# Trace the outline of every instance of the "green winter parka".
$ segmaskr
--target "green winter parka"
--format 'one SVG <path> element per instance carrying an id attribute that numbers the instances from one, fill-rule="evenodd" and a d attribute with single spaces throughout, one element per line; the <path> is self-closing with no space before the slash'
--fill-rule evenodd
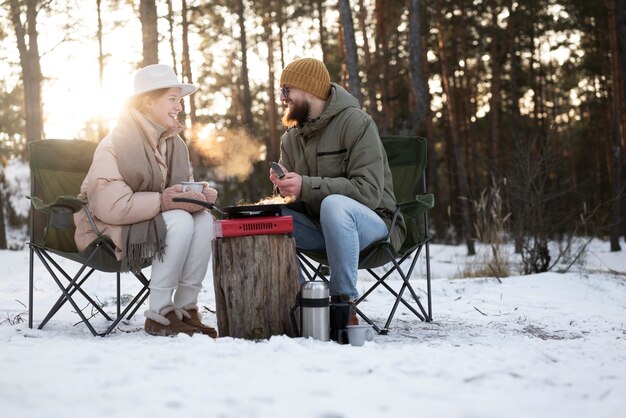
<path id="1" fill-rule="evenodd" d="M 357 99 L 336 83 L 332 83 L 330 96 L 322 113 L 319 117 L 300 126 L 288 129 L 281 138 L 281 153 L 280 162 L 287 170 L 296 172 L 302 176 L 302 190 L 299 202 L 309 216 L 319 220 L 321 202 L 327 195 L 338 194 L 349 197 L 372 209 L 390 226 L 396 206 L 396 199 L 393 192 L 392 174 L 388 165 L 386 154 L 378 133 L 377 128 L 371 117 L 361 110 Z M 391 240 L 393 247 L 398 251 L 407 233 L 403 217 L 399 215 Z"/>

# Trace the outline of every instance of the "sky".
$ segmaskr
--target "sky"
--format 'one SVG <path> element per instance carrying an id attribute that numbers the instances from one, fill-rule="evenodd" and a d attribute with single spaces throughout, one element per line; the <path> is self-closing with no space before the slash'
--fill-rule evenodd
<path id="1" fill-rule="evenodd" d="M 269 340 L 251 341 L 226 337 L 213 340 L 203 336 L 151 337 L 142 331 L 144 319 L 140 313 L 106 338 L 93 337 L 71 310 L 64 308 L 43 330 L 31 329 L 18 319 L 26 320 L 28 251 L 0 251 L 0 386 L 0 408 L 6 417 L 164 417 L 168 416 L 309 418 L 428 417 L 482 418 L 521 417 L 544 418 L 623 418 L 626 391 L 626 258 L 623 253 L 610 253 L 608 242 L 593 241 L 585 259 L 566 274 L 548 273 L 497 279 L 464 277 L 463 271 L 478 259 L 467 257 L 465 246 L 431 245 L 434 322 L 424 324 L 401 307 L 387 336 L 379 335 L 359 348 L 308 339 L 273 336 Z M 39 262 L 35 264 L 35 325 L 59 294 L 55 284 L 47 278 Z M 372 294 L 360 307 L 372 317 L 382 321 L 392 301 L 383 291 Z M 89 287 L 113 312 L 114 279 L 98 273 Z M 216 308 L 210 268 L 199 300 L 206 322 L 216 327 L 216 317 L 205 308 Z M 414 284 L 423 289 L 424 264 L 420 262 Z M 360 274 L 360 290 L 373 283 Z M 103 319 L 95 317 L 97 327 L 107 326 Z M 125 292 L 132 290 L 131 282 L 124 280 Z M 391 283 L 396 289 L 400 282 L 396 278 Z"/>

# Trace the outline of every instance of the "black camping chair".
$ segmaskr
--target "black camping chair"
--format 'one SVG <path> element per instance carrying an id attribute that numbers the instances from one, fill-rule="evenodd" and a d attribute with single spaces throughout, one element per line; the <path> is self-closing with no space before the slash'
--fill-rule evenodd
<path id="1" fill-rule="evenodd" d="M 386 334 L 400 302 L 419 319 L 428 322 L 432 321 L 431 280 L 430 275 L 428 220 L 427 213 L 434 205 L 434 195 L 426 193 L 426 184 L 425 173 L 427 152 L 426 139 L 419 137 L 388 136 L 381 139 L 386 152 L 393 178 L 394 192 L 398 203 L 389 234 L 385 239 L 376 242 L 361 251 L 359 258 L 359 269 L 366 269 L 376 281 L 355 303 L 357 307 L 357 313 L 380 334 Z M 373 291 L 381 285 L 391 293 L 395 300 L 385 323 L 382 329 L 362 312 L 359 306 Z M 297 255 L 302 269 L 308 279 L 313 280 L 317 277 L 323 280 L 327 280 L 324 274 L 328 267 L 328 260 L 324 252 L 297 249 Z M 419 257 L 425 248 L 427 310 L 423 305 L 410 280 Z M 398 214 L 402 215 L 407 226 L 407 235 L 400 250 L 396 252 L 387 239 L 395 226 L 395 219 Z M 398 273 L 403 281 L 399 291 L 394 290 L 386 281 L 394 271 Z M 373 269 L 389 265 L 381 276 Z M 411 300 L 417 307 L 413 306 Z"/>
<path id="2" fill-rule="evenodd" d="M 112 241 L 105 235 L 100 235 L 83 251 L 78 252 L 74 240 L 74 230 L 73 213 L 82 210 L 86 211 L 96 232 L 97 229 L 85 202 L 77 198 L 82 183 L 90 167 L 97 144 L 80 140 L 54 140 L 50 139 L 29 142 L 29 161 L 31 176 L 30 248 L 29 282 L 29 327 L 33 328 L 33 301 L 35 254 L 61 290 L 61 295 L 37 328 L 42 329 L 66 302 L 70 303 L 83 322 L 95 337 L 109 334 L 123 318 L 130 319 L 136 312 L 149 295 L 149 281 L 141 271 L 132 274 L 140 281 L 141 288 L 124 310 L 121 312 L 121 283 L 120 272 L 121 264 L 116 258 Z M 117 284 L 117 314 L 114 320 L 86 291 L 83 286 L 95 270 L 116 273 Z M 112 323 L 104 332 L 98 333 L 80 308 L 76 299 L 80 294 L 91 307 Z M 64 270 L 57 261 L 59 257 L 75 261 L 78 265 L 78 269 L 73 275 Z M 62 278 L 69 282 L 64 285 Z"/>

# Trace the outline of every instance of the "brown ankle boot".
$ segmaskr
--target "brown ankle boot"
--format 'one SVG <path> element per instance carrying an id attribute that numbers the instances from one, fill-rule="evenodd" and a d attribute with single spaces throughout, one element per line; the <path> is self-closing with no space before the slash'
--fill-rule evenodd
<path id="1" fill-rule="evenodd" d="M 181 321 L 186 324 L 194 327 L 200 332 L 212 338 L 216 338 L 218 335 L 217 330 L 209 326 L 202 323 L 200 315 L 197 306 L 193 305 L 189 306 L 179 309 L 183 316 Z"/>
<path id="2" fill-rule="evenodd" d="M 180 333 L 183 333 L 191 336 L 192 334 L 201 332 L 196 328 L 182 322 L 177 315 L 173 307 L 171 308 L 166 308 L 159 313 L 152 311 L 147 311 L 145 314 L 147 318 L 144 325 L 144 329 L 148 334 L 156 336 L 174 336 Z"/>
<path id="3" fill-rule="evenodd" d="M 359 325 L 359 321 L 357 316 L 356 307 L 354 301 L 350 301 L 351 306 L 350 315 L 348 323 L 348 325 Z"/>

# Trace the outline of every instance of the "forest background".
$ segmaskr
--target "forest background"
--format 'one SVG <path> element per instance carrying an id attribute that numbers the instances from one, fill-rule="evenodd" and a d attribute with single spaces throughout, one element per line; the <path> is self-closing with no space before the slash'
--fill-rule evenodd
<path id="1" fill-rule="evenodd" d="M 477 240 L 491 245 L 490 274 L 507 275 L 498 261 L 499 243 L 514 242 L 516 251 L 522 255 L 524 273 L 548 271 L 564 258 L 576 259 L 584 249 L 577 237 L 608 239 L 612 251 L 621 251 L 620 240 L 626 237 L 626 200 L 624 191 L 626 166 L 626 69 L 625 0 L 434 0 L 307 0 L 303 1 L 191 0 L 0 0 L 0 246 L 7 249 L 6 230 L 26 228 L 28 213 L 16 208 L 9 167 L 16 161 L 27 161 L 27 142 L 45 138 L 79 138 L 97 142 L 114 126 L 118 111 L 132 89 L 132 75 L 139 67 L 158 62 L 172 65 L 183 80 L 200 86 L 199 92 L 187 99 L 181 116 L 196 178 L 214 182 L 223 205 L 255 201 L 272 193 L 267 163 L 278 159 L 282 110 L 278 95 L 280 70 L 294 58 L 309 56 L 325 61 L 333 80 L 347 87 L 375 121 L 381 135 L 418 135 L 428 138 L 429 160 L 427 171 L 428 190 L 436 195 L 436 208 L 430 211 L 430 229 L 436 243 L 465 243 L 471 256 Z"/>

